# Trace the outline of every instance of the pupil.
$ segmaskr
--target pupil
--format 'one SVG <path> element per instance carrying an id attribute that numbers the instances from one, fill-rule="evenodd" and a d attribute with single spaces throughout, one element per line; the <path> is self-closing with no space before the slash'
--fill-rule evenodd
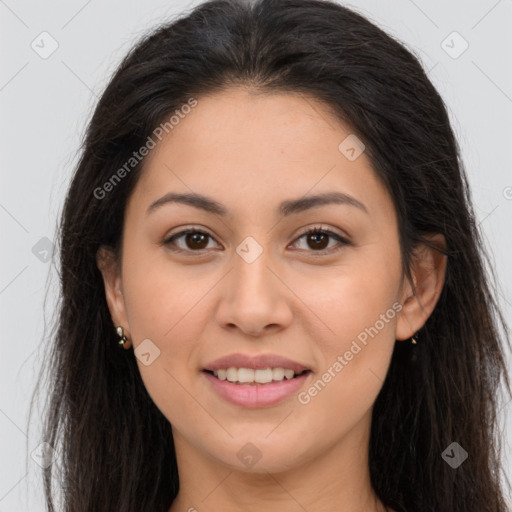
<path id="1" fill-rule="evenodd" d="M 203 242 L 206 240 L 206 235 L 205 235 L 201 233 L 189 233 L 186 240 L 188 245 L 189 241 L 192 241 L 191 248 L 202 249 L 205 247 L 205 244 L 201 245 L 201 238 Z M 199 244 L 199 248 L 197 245 L 195 244 Z"/>
<path id="2" fill-rule="evenodd" d="M 309 236 L 312 238 L 316 247 L 311 248 L 324 249 L 328 244 L 323 243 L 319 240 L 322 238 L 324 243 L 327 239 L 327 236 L 324 234 L 313 234 Z M 318 245 L 319 241 L 321 243 Z"/>

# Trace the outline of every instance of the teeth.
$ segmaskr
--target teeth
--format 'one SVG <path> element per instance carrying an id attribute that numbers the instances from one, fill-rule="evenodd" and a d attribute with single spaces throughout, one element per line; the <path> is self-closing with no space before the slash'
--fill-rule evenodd
<path id="1" fill-rule="evenodd" d="M 276 368 L 272 369 L 272 379 L 276 381 L 282 381 L 285 375 L 285 370 L 282 368 Z"/>
<path id="2" fill-rule="evenodd" d="M 289 369 L 284 369 L 284 377 L 288 379 L 289 379 L 293 378 L 294 374 L 294 371 Z"/>
<path id="3" fill-rule="evenodd" d="M 234 382 L 238 380 L 238 371 L 236 368 L 232 367 L 231 367 L 227 369 L 226 376 L 227 380 L 231 382 Z"/>
<path id="4" fill-rule="evenodd" d="M 230 368 L 213 371 L 214 375 L 221 380 L 228 380 L 229 382 L 248 383 L 254 383 L 265 384 L 274 381 L 282 381 L 285 379 L 292 379 L 295 375 L 294 371 L 290 369 L 285 369 L 280 367 L 276 368 L 256 369 L 230 367 Z"/>

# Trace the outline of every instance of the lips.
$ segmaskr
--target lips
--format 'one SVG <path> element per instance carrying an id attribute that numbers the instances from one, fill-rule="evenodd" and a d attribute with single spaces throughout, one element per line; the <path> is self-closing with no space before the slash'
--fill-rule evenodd
<path id="1" fill-rule="evenodd" d="M 264 384 L 247 384 L 233 383 L 226 380 L 220 380 L 207 370 L 202 370 L 202 374 L 211 387 L 210 388 L 217 396 L 233 405 L 241 407 L 254 409 L 277 406 L 283 402 L 290 399 L 296 394 L 310 381 L 312 375 L 311 371 L 306 370 L 301 374 L 291 379 L 285 379 L 279 382 L 272 382 Z"/>
<path id="2" fill-rule="evenodd" d="M 262 354 L 254 356 L 250 356 L 245 354 L 236 353 L 223 357 L 217 359 L 207 364 L 202 370 L 210 372 L 221 370 L 226 370 L 232 367 L 254 369 L 252 370 L 271 368 L 281 368 L 293 370 L 296 375 L 308 370 L 312 371 L 307 365 L 276 354 Z"/>

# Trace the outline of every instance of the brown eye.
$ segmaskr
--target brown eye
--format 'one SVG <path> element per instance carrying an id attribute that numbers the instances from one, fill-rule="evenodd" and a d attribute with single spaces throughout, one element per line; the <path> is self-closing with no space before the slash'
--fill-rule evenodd
<path id="1" fill-rule="evenodd" d="M 200 250 L 206 247 L 205 241 L 207 242 L 208 235 L 197 232 L 192 233 L 185 234 L 185 243 L 188 248 L 194 249 L 198 249 Z"/>
<path id="2" fill-rule="evenodd" d="M 323 250 L 328 246 L 329 240 L 329 235 L 324 233 L 312 233 L 307 235 L 308 242 L 311 242 L 310 247 L 316 249 Z"/>
<path id="3" fill-rule="evenodd" d="M 318 253 L 317 255 L 321 255 L 336 252 L 344 247 L 344 246 L 349 245 L 349 241 L 337 234 L 329 230 L 316 227 L 302 234 L 297 240 L 306 239 L 307 250 L 310 249 L 309 252 Z M 329 242 L 333 239 L 338 242 L 339 247 L 334 249 L 329 249 Z"/>
<path id="4" fill-rule="evenodd" d="M 349 241 L 337 234 L 329 230 L 316 227 L 302 234 L 297 240 L 306 239 L 306 248 L 300 248 L 317 256 L 325 255 L 336 252 L 345 246 L 350 245 Z M 201 253 L 208 248 L 209 239 L 213 240 L 213 237 L 207 232 L 197 229 L 190 228 L 177 233 L 164 241 L 163 245 L 171 245 L 170 249 L 175 252 Z M 330 248 L 329 247 L 331 241 L 338 241 L 338 247 Z"/>
<path id="5" fill-rule="evenodd" d="M 186 229 L 172 236 L 168 239 L 164 241 L 165 246 L 169 244 L 178 246 L 178 248 L 172 250 L 179 252 L 199 252 L 207 248 L 209 239 L 213 237 L 206 232 L 195 229 Z M 184 243 L 181 247 L 175 241 L 183 239 Z"/>

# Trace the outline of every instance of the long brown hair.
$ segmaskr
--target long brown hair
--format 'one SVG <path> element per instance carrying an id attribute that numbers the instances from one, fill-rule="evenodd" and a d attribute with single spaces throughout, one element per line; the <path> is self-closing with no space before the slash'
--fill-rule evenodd
<path id="1" fill-rule="evenodd" d="M 62 213 L 59 235 L 61 292 L 55 331 L 43 368 L 47 372 L 50 393 L 44 419 L 44 439 L 61 454 L 60 461 L 43 470 L 47 511 L 86 512 L 167 512 L 179 490 L 177 466 L 170 424 L 151 400 L 140 377 L 133 351 L 119 350 L 96 260 L 97 249 L 104 244 L 119 252 L 125 206 L 145 164 L 143 159 L 100 199 L 96 193 L 166 119 L 187 100 L 240 83 L 264 91 L 289 91 L 311 95 L 329 105 L 364 143 L 372 165 L 388 189 L 397 211 L 403 267 L 408 272 L 412 248 L 428 233 L 442 233 L 446 240 L 448 261 L 444 287 L 436 308 L 419 333 L 419 344 L 396 343 L 389 371 L 374 406 L 370 444 L 370 469 L 372 484 L 381 501 L 401 512 L 496 512 L 505 510 L 497 422 L 501 383 L 511 394 L 502 351 L 510 336 L 496 300 L 496 278 L 486 270 L 487 253 L 474 215 L 468 183 L 444 103 L 415 56 L 400 43 L 358 13 L 328 0 L 211 0 L 144 36 L 122 61 L 102 95 L 90 120 Z M 467 460 L 454 470 L 441 455 L 455 441 L 469 454 Z M 60 484 L 61 502 L 56 506 L 51 482 Z"/>

